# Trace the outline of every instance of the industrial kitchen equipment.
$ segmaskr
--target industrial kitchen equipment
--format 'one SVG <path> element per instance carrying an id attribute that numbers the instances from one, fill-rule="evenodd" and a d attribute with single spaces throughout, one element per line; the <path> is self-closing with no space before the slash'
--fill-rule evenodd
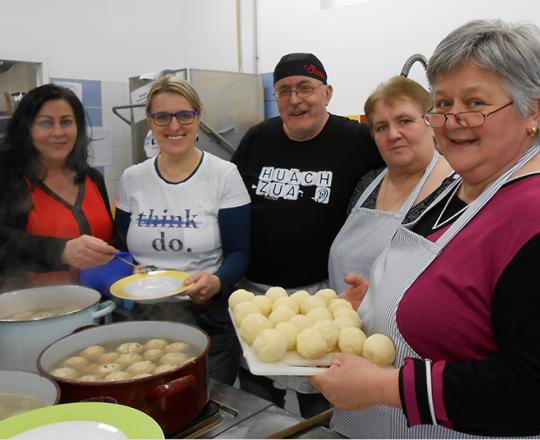
<path id="1" fill-rule="evenodd" d="M 167 70 L 160 73 L 178 75 L 192 84 L 200 96 L 204 109 L 201 121 L 197 146 L 202 149 L 227 160 L 231 157 L 245 132 L 252 126 L 264 120 L 264 100 L 262 79 L 260 75 L 243 73 L 185 68 L 177 70 Z M 113 107 L 113 112 L 131 127 L 132 153 L 133 163 L 138 163 L 151 156 L 150 150 L 153 142 L 147 125 L 144 107 L 146 96 L 155 75 L 143 75 L 129 78 L 130 104 Z M 124 110 L 129 110 L 129 119 L 119 112 Z"/>

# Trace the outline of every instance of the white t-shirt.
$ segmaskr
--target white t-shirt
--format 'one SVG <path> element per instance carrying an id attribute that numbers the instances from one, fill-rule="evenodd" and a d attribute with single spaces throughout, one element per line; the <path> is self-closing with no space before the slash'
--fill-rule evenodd
<path id="1" fill-rule="evenodd" d="M 214 272 L 220 267 L 222 260 L 222 248 L 218 220 L 219 209 L 238 207 L 250 203 L 250 199 L 236 166 L 205 151 L 199 166 L 189 178 L 179 183 L 169 183 L 157 174 L 154 163 L 158 158 L 152 158 L 126 169 L 120 178 L 120 188 L 116 205 L 119 209 L 132 214 L 127 236 L 127 247 L 137 261 L 142 264 L 150 264 L 163 268 L 177 269 L 192 273 L 198 271 Z"/>

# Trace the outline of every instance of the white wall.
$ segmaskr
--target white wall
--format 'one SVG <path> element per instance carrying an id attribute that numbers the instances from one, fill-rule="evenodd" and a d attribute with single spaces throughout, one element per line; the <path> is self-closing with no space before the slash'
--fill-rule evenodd
<path id="1" fill-rule="evenodd" d="M 411 54 L 420 53 L 429 57 L 437 43 L 452 29 L 473 18 L 501 18 L 512 21 L 532 20 L 540 25 L 540 2 L 527 0 L 459 0 L 445 1 L 423 0 L 373 0 L 363 4 L 329 10 L 320 8 L 321 0 L 160 0 L 156 2 L 145 0 L 0 0 L 0 58 L 45 63 L 45 76 L 51 77 L 102 80 L 104 124 L 113 129 L 113 166 L 106 168 L 106 177 L 114 195 L 114 186 L 122 170 L 130 164 L 130 128 L 111 113 L 110 106 L 128 104 L 127 83 L 128 77 L 169 68 L 193 68 L 264 73 L 270 72 L 283 54 L 291 52 L 314 52 L 323 62 L 335 91 L 329 110 L 337 114 L 358 114 L 363 112 L 363 103 L 377 84 L 400 72 L 404 62 Z M 426 85 L 425 75 L 421 65 L 415 64 L 409 76 Z M 241 34 L 241 58 L 237 54 L 237 5 L 240 5 Z M 257 40 L 253 35 L 257 27 Z"/>
<path id="2" fill-rule="evenodd" d="M 540 3 L 527 0 L 457 0 L 445 1 L 423 0 L 374 0 L 363 4 L 328 10 L 320 10 L 320 0 L 259 0 L 259 72 L 271 72 L 281 56 L 289 52 L 313 52 L 321 59 L 328 73 L 329 81 L 334 87 L 334 96 L 328 110 L 340 114 L 354 114 L 363 113 L 363 103 L 376 85 L 392 76 L 400 73 L 406 58 L 415 53 L 420 53 L 429 58 L 438 42 L 453 29 L 471 19 L 484 18 L 500 18 L 510 21 L 531 21 L 540 26 Z M 417 62 L 413 67 L 409 76 L 427 86 L 424 70 Z"/>
<path id="3" fill-rule="evenodd" d="M 0 0 L 0 14 L 2 21 L 0 28 L 0 59 L 45 61 L 48 76 L 124 82 L 131 76 L 165 68 L 189 67 L 220 70 L 238 70 L 236 19 L 236 0 L 160 0 L 156 2 L 141 0 Z M 373 0 L 367 3 L 330 10 L 320 9 L 320 0 L 257 0 L 258 47 L 253 47 L 252 9 L 255 0 L 240 0 L 242 28 L 242 69 L 246 72 L 254 72 L 253 57 L 258 53 L 258 73 L 272 71 L 282 54 L 297 51 L 314 52 L 324 63 L 336 92 L 329 110 L 340 114 L 361 112 L 364 100 L 378 83 L 400 72 L 404 62 L 411 54 L 419 52 L 429 57 L 438 41 L 452 29 L 470 19 L 498 17 L 513 21 L 526 20 L 540 21 L 540 3 L 527 0 L 460 0 L 444 1 L 422 0 Z M 410 77 L 425 83 L 425 77 L 420 64 L 414 64 Z"/>
<path id="4" fill-rule="evenodd" d="M 236 32 L 236 23 L 235 0 L 180 0 L 182 18 L 179 24 L 183 47 L 182 67 L 217 70 L 238 71 Z"/>

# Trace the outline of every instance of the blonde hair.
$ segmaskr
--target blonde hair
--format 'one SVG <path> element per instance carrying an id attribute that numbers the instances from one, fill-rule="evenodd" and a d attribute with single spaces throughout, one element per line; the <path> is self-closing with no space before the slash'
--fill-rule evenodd
<path id="1" fill-rule="evenodd" d="M 166 75 L 157 79 L 153 84 L 147 96 L 145 110 L 148 115 L 150 111 L 152 99 L 156 96 L 162 93 L 175 93 L 180 95 L 186 99 L 190 103 L 194 110 L 198 111 L 200 116 L 203 110 L 202 104 L 198 94 L 191 84 L 177 76 L 171 75 Z"/>
<path id="2" fill-rule="evenodd" d="M 366 101 L 364 107 L 364 112 L 367 117 L 369 129 L 373 132 L 373 117 L 376 105 L 379 101 L 383 101 L 384 103 L 391 104 L 396 100 L 403 97 L 408 98 L 415 102 L 420 108 L 423 114 L 431 108 L 431 98 L 429 92 L 416 81 L 400 76 L 396 76 L 385 82 L 379 85 Z"/>

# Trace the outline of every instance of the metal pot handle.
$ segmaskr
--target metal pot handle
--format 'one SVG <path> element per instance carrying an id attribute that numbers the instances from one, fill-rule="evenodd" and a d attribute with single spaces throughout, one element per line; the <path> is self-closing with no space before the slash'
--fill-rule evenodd
<path id="1" fill-rule="evenodd" d="M 96 319 L 104 316 L 110 313 L 114 310 L 116 306 L 114 302 L 111 300 L 107 300 L 102 303 L 98 304 L 98 308 L 92 315 L 92 319 Z"/>
<path id="2" fill-rule="evenodd" d="M 174 380 L 162 385 L 160 385 L 152 389 L 148 394 L 152 398 L 158 399 L 169 396 L 173 394 L 184 392 L 187 388 L 195 387 L 196 383 L 195 377 L 191 374 Z"/>

